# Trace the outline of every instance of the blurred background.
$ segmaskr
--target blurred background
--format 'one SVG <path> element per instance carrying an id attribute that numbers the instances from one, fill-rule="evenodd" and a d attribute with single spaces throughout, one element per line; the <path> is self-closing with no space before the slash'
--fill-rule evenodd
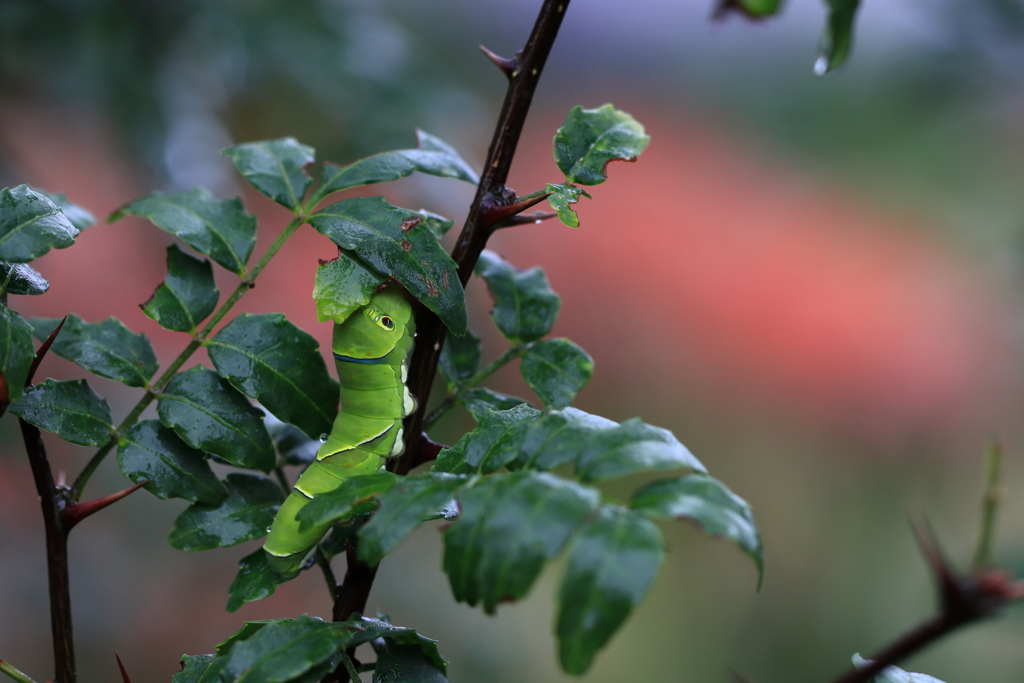
<path id="1" fill-rule="evenodd" d="M 643 121 L 653 141 L 637 164 L 619 164 L 579 207 L 582 228 L 550 223 L 501 231 L 490 244 L 518 267 L 543 265 L 564 306 L 554 334 L 570 337 L 595 356 L 596 374 L 577 406 L 619 420 L 636 415 L 671 430 L 719 477 L 753 505 L 766 547 L 766 584 L 757 594 L 755 569 L 734 547 L 704 539 L 686 524 L 665 526 L 669 554 L 651 594 L 584 678 L 595 683 L 626 680 L 725 682 L 732 668 L 762 683 L 831 680 L 856 652 L 867 654 L 932 611 L 934 592 L 906 520 L 928 518 L 951 557 L 966 567 L 977 538 L 984 454 L 996 432 L 1007 446 L 996 559 L 1024 575 L 1024 153 L 1024 4 L 1019 0 L 864 0 L 850 63 L 823 79 L 812 74 L 826 6 L 818 0 L 790 0 L 776 20 L 711 22 L 711 0 L 576 0 L 548 63 L 509 183 L 523 195 L 560 178 L 550 155 L 551 137 L 570 106 L 612 103 Z M 527 37 L 540 0 L 335 0 L 164 2 L 152 0 L 0 0 L 0 187 L 25 183 L 64 193 L 101 217 L 139 194 L 205 185 L 222 197 L 240 194 L 260 220 L 259 253 L 287 223 L 284 211 L 244 188 L 219 150 L 235 142 L 293 135 L 336 162 L 413 144 L 415 126 L 443 137 L 479 169 L 503 95 L 504 79 L 477 51 L 478 43 L 510 56 Z M 72 590 L 81 682 L 117 681 L 113 651 L 120 653 L 135 683 L 167 682 L 183 653 L 205 654 L 248 619 L 331 614 L 327 591 L 314 571 L 232 616 L 222 610 L 237 561 L 258 543 L 193 555 L 170 549 L 165 538 L 183 505 L 139 493 L 80 526 L 71 537 Z M 384 562 L 368 606 L 441 641 L 453 683 L 562 680 L 549 630 L 559 571 L 548 570 L 525 602 L 502 607 L 496 619 L 450 601 L 436 528 L 424 528 Z M 168 236 L 139 220 L 90 227 L 73 247 L 35 262 L 52 286 L 47 295 L 12 302 L 25 317 L 77 313 L 90 322 L 114 315 L 153 339 L 164 366 L 181 350 L 183 336 L 163 331 L 137 309 L 162 279 Z M 16 423 L 0 420 L 0 655 L 42 682 L 52 674 L 41 518 Z M 905 665 L 949 682 L 1007 683 L 1024 679 L 1024 623 L 1019 609 L 950 638 Z M 328 240 L 307 229 L 291 241 L 236 310 L 281 311 L 327 344 L 330 326 L 316 324 L 310 294 L 316 261 L 335 252 Z M 415 177 L 370 189 L 400 204 L 463 219 L 473 192 L 459 182 Z M 471 326 L 484 337 L 486 360 L 503 350 L 489 323 L 487 291 L 477 282 L 470 287 Z M 91 453 L 50 438 L 54 466 L 74 477 Z M 111 457 L 91 483 L 86 497 L 101 496 L 126 485 Z M 121 418 L 137 391 L 90 377 Z M 37 377 L 84 378 L 84 371 L 50 356 Z M 514 366 L 497 375 L 493 388 L 527 395 Z M 471 421 L 455 414 L 434 436 L 451 443 Z"/>

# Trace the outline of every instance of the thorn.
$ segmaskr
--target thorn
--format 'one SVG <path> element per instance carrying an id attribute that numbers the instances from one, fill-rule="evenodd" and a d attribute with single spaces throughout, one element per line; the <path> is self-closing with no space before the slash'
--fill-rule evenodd
<path id="1" fill-rule="evenodd" d="M 911 524 L 914 535 L 932 573 L 936 578 L 943 606 L 947 610 L 963 598 L 960 583 L 940 549 L 929 524 L 925 521 L 921 523 L 914 523 L 912 520 Z"/>
<path id="2" fill-rule="evenodd" d="M 525 200 L 506 205 L 500 205 L 492 204 L 486 205 L 483 209 L 480 222 L 485 226 L 492 227 L 502 221 L 510 218 L 543 201 L 549 197 L 552 193 L 545 193 L 545 194 Z"/>
<path id="3" fill-rule="evenodd" d="M 49 334 L 47 338 L 42 344 L 37 352 L 35 357 L 30 367 L 26 380 L 25 387 L 30 386 L 35 373 L 50 347 L 66 321 L 67 316 L 64 317 L 55 329 Z"/>
<path id="4" fill-rule="evenodd" d="M 512 78 L 518 62 L 516 57 L 510 59 L 501 57 L 484 46 L 480 44 L 479 48 L 489 60 L 497 66 L 508 78 Z"/>
<path id="5" fill-rule="evenodd" d="M 61 521 L 65 530 L 68 530 L 87 517 L 129 495 L 150 482 L 147 480 L 110 495 L 84 503 L 79 504 L 71 503 L 61 511 Z"/>
<path id="6" fill-rule="evenodd" d="M 546 220 L 557 217 L 557 213 L 538 211 L 531 214 L 520 214 L 509 218 L 502 222 L 501 228 L 519 225 L 540 223 Z"/>
<path id="7" fill-rule="evenodd" d="M 125 668 L 118 655 L 115 650 L 115 657 L 117 661 L 123 681 L 123 683 L 131 683 L 130 677 L 128 675 Z"/>

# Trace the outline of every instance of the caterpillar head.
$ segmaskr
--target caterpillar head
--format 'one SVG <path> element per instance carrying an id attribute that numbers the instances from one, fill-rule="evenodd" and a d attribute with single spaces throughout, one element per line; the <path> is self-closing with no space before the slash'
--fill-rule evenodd
<path id="1" fill-rule="evenodd" d="M 336 354 L 356 359 L 375 359 L 383 357 L 392 351 L 401 340 L 412 334 L 412 308 L 398 287 L 388 287 L 373 295 L 368 304 L 349 316 L 343 323 L 335 325 L 331 350 Z"/>

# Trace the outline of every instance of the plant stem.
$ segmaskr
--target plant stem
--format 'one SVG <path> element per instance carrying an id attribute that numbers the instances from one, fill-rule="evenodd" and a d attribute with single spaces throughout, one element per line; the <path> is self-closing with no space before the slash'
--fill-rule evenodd
<path id="1" fill-rule="evenodd" d="M 19 683 L 36 683 L 30 677 L 19 670 L 9 663 L 2 659 L 0 659 L 0 671 L 6 674 L 11 678 Z"/>
<path id="2" fill-rule="evenodd" d="M 95 471 L 117 443 L 117 436 L 135 424 L 143 412 L 173 378 L 191 355 L 200 348 L 215 328 L 244 294 L 254 287 L 256 278 L 305 220 L 304 214 L 294 217 L 249 273 L 197 334 L 146 392 L 117 428 L 117 433 L 95 453 L 76 479 L 71 489 L 71 500 L 76 501 L 80 500 L 84 488 Z"/>
<path id="3" fill-rule="evenodd" d="M 520 356 L 530 345 L 520 343 L 512 346 L 497 358 L 471 377 L 455 391 L 448 395 L 440 405 L 425 418 L 424 428 L 428 429 L 445 413 L 452 407 L 470 390 L 476 387 L 515 358 Z"/>
<path id="4" fill-rule="evenodd" d="M 991 551 L 994 534 L 996 516 L 1001 497 L 1000 482 L 1000 475 L 1002 455 L 1002 446 L 998 440 L 994 440 L 989 451 L 987 459 L 987 483 L 982 505 L 982 521 L 978 544 L 972 566 L 974 571 L 980 571 L 991 563 Z"/>
<path id="5" fill-rule="evenodd" d="M 359 683 L 360 679 L 353 663 L 347 653 L 343 652 L 341 658 L 342 663 L 349 676 L 350 680 L 354 683 Z"/>

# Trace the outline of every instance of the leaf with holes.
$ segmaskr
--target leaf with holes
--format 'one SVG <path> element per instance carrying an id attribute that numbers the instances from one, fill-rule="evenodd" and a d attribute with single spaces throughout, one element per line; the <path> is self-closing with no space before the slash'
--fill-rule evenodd
<path id="1" fill-rule="evenodd" d="M 487 282 L 488 289 L 494 301 L 491 316 L 503 336 L 512 341 L 530 342 L 541 338 L 551 330 L 560 309 L 561 299 L 550 287 L 543 270 L 537 267 L 520 272 L 493 252 L 484 250 L 474 271 Z"/>
<path id="2" fill-rule="evenodd" d="M 24 185 L 20 185 L 12 189 L 4 188 L 0 191 L 0 261 L 11 263 L 28 262 L 46 253 L 52 248 L 66 248 L 74 243 L 80 232 L 50 198 Z"/>
<path id="3" fill-rule="evenodd" d="M 583 388 L 593 375 L 594 368 L 592 358 L 581 348 L 570 340 L 563 338 L 540 340 L 531 345 L 523 355 L 520 370 L 525 381 L 547 407 L 559 410 L 570 405 L 579 391 Z"/>
<path id="4" fill-rule="evenodd" d="M 148 481 L 144 488 L 161 499 L 180 498 L 193 502 L 217 504 L 227 498 L 227 490 L 211 469 L 209 463 L 202 452 L 192 448 L 182 441 L 172 429 L 163 425 L 157 420 L 145 420 L 137 423 L 120 437 L 118 447 L 118 464 L 122 473 L 134 482 Z"/>
<path id="5" fill-rule="evenodd" d="M 276 202 L 294 211 L 299 207 L 312 180 L 304 168 L 315 160 L 315 149 L 298 142 L 294 137 L 276 139 L 245 143 L 226 148 L 222 153 L 231 158 L 237 169 L 253 187 Z"/>
<path id="6" fill-rule="evenodd" d="M 559 128 L 554 138 L 554 157 L 559 168 L 565 175 L 567 184 L 597 185 L 606 181 L 606 165 L 612 161 L 634 161 L 646 147 L 650 140 L 642 125 L 627 113 L 616 109 L 610 103 L 594 109 L 587 109 L 577 106 L 570 110 L 563 126 Z"/>
<path id="7" fill-rule="evenodd" d="M 94 392 L 85 380 L 59 381 L 48 379 L 25 390 L 19 401 L 11 404 L 8 410 L 31 424 L 55 434 L 65 440 L 81 446 L 102 446 L 110 440 L 114 429 L 110 409 L 106 400 Z"/>
<path id="8" fill-rule="evenodd" d="M 75 314 L 69 314 L 65 323 L 51 346 L 50 351 L 104 378 L 120 381 L 130 387 L 148 387 L 150 380 L 158 368 L 156 356 L 148 337 L 141 333 L 134 333 L 114 317 L 98 323 L 86 323 Z M 60 322 L 59 318 L 50 319 L 36 318 L 30 321 L 35 330 L 37 340 L 44 341 Z"/>
<path id="9" fill-rule="evenodd" d="M 262 476 L 248 473 L 230 473 L 224 482 L 228 492 L 228 497 L 218 504 L 194 503 L 183 511 L 175 521 L 169 540 L 172 547 L 190 552 L 230 546 L 265 536 L 283 499 L 280 487 L 272 480 Z"/>
<path id="10" fill-rule="evenodd" d="M 548 199 L 549 204 L 556 212 L 560 221 L 567 226 L 574 228 L 579 227 L 579 219 L 575 210 L 570 206 L 579 202 L 580 196 L 593 199 L 588 193 L 580 188 L 570 184 L 549 184 L 545 187 L 547 192 L 551 193 Z"/>
<path id="11" fill-rule="evenodd" d="M 150 299 L 140 306 L 145 314 L 166 329 L 191 333 L 195 335 L 198 325 L 215 310 L 219 297 L 219 291 L 214 282 L 212 266 L 208 260 L 199 260 L 187 254 L 172 244 L 167 249 L 167 273 L 163 282 L 156 289 Z"/>

